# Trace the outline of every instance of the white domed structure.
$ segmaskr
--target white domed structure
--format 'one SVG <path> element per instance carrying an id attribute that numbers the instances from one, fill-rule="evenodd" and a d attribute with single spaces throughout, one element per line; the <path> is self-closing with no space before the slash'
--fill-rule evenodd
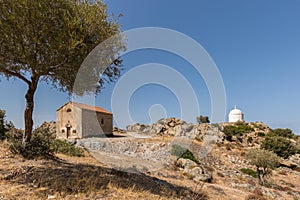
<path id="1" fill-rule="evenodd" d="M 237 109 L 236 105 L 235 108 L 232 110 L 231 111 L 229 114 L 229 122 L 231 122 L 244 121 L 244 115 L 241 110 Z"/>

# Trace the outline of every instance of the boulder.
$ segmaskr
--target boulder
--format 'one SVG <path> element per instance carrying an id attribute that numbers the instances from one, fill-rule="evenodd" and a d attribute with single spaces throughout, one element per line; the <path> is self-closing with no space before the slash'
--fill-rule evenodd
<path id="1" fill-rule="evenodd" d="M 201 168 L 200 167 L 197 167 L 193 168 L 191 171 L 190 169 L 190 174 L 195 177 L 192 179 L 195 181 L 197 181 L 210 182 L 208 183 L 212 182 L 212 175 Z"/>
<path id="2" fill-rule="evenodd" d="M 183 172 L 187 175 L 193 178 L 194 181 L 196 181 L 211 182 L 212 180 L 212 175 L 208 172 L 202 167 L 198 164 L 193 161 L 188 159 L 181 158 L 176 161 L 176 166 L 177 166 L 183 169 Z"/>
<path id="3" fill-rule="evenodd" d="M 175 126 L 175 122 L 171 121 L 173 122 L 171 122 L 168 124 L 170 127 L 174 127 Z"/>
<path id="4" fill-rule="evenodd" d="M 282 161 L 280 162 L 280 166 L 289 168 L 293 170 L 299 167 L 297 164 L 287 160 Z"/>
<path id="5" fill-rule="evenodd" d="M 182 158 L 179 158 L 176 162 L 176 166 L 177 166 L 184 169 L 190 169 L 198 166 L 198 164 L 191 160 Z"/>

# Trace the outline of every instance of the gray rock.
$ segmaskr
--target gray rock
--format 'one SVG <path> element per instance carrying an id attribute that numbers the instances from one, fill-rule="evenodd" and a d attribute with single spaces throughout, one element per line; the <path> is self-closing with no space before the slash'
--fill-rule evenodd
<path id="1" fill-rule="evenodd" d="M 182 168 L 185 169 L 191 169 L 198 166 L 198 164 L 193 161 L 188 159 L 181 158 L 177 160 L 176 163 L 177 166 Z"/>

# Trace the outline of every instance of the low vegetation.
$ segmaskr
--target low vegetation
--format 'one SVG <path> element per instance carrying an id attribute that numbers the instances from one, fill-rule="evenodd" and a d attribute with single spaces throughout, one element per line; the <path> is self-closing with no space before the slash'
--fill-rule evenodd
<path id="1" fill-rule="evenodd" d="M 196 199 L 203 200 L 208 199 L 207 194 L 203 192 L 201 188 L 198 190 L 184 186 L 180 186 L 173 183 L 149 176 L 145 174 L 141 174 L 129 173 L 105 167 L 88 155 L 83 158 L 78 158 L 62 155 L 58 155 L 59 159 L 55 160 L 25 160 L 19 157 L 5 156 L 7 151 L 6 142 L 0 142 L 0 156 L 1 160 L 0 171 L 0 187 L 1 185 L 0 199 L 30 199 L 34 200 L 47 199 L 158 199 L 162 200 L 173 199 Z"/>
<path id="2" fill-rule="evenodd" d="M 260 182 L 260 183 L 264 183 L 265 181 L 265 177 L 270 174 L 271 170 L 277 168 L 279 165 L 279 159 L 277 155 L 270 151 L 263 149 L 253 149 L 249 151 L 248 151 L 246 155 L 246 158 L 251 162 L 249 163 L 255 166 L 256 166 L 256 175 Z M 248 172 L 250 171 L 248 170 L 247 170 Z"/>
<path id="3" fill-rule="evenodd" d="M 270 132 L 268 134 L 269 137 L 278 137 L 293 138 L 295 137 L 295 135 L 292 130 L 287 128 L 288 129 L 276 128 L 278 129 L 274 129 L 270 130 Z"/>
<path id="4" fill-rule="evenodd" d="M 14 128 L 9 131 L 7 135 L 10 148 L 11 152 L 15 154 L 21 155 L 23 157 L 27 159 L 42 158 L 53 158 L 55 153 L 60 153 L 72 156 L 84 156 L 84 151 L 80 148 L 69 142 L 55 139 L 55 135 L 49 132 L 49 128 L 40 127 L 34 130 L 32 136 L 30 143 L 28 143 L 25 147 L 22 143 L 23 131 Z"/>
<path id="5" fill-rule="evenodd" d="M 7 133 L 9 129 L 14 128 L 14 127 L 13 123 L 10 121 L 6 121 L 6 111 L 0 109 L 0 140 L 3 140 L 7 138 Z"/>
<path id="6" fill-rule="evenodd" d="M 261 146 L 262 149 L 268 150 L 273 152 L 279 156 L 283 158 L 288 158 L 288 157 L 297 153 L 297 149 L 295 145 L 287 138 L 275 136 L 273 137 L 266 137 L 264 141 L 262 141 Z"/>
<path id="7" fill-rule="evenodd" d="M 200 163 L 198 159 L 195 157 L 191 151 L 179 145 L 175 144 L 172 146 L 171 153 L 171 154 L 175 156 L 179 159 L 180 158 L 188 159 L 193 161 L 198 164 Z"/>
<path id="8" fill-rule="evenodd" d="M 257 136 L 261 137 L 265 137 L 267 135 L 263 132 L 259 132 L 258 131 Z"/>
<path id="9" fill-rule="evenodd" d="M 48 130 L 42 129 L 43 130 L 37 129 L 33 131 L 31 140 L 29 144 L 25 146 L 22 143 L 23 135 L 23 131 L 15 129 L 13 129 L 9 131 L 8 136 L 8 141 L 10 145 L 10 149 L 12 153 L 21 155 L 23 157 L 28 159 L 39 158 L 43 157 L 44 158 L 48 158 L 52 157 L 54 153 L 54 149 L 52 148 L 51 147 L 51 143 L 54 139 L 51 138 L 51 133 L 50 135 Z"/>
<path id="10" fill-rule="evenodd" d="M 5 126 L 5 112 L 4 110 L 0 110 L 0 140 L 6 139 L 5 138 L 5 131 L 6 133 Z"/>
<path id="11" fill-rule="evenodd" d="M 52 145 L 56 153 L 61 153 L 66 155 L 80 157 L 84 156 L 84 152 L 83 149 L 76 146 L 72 143 L 65 140 L 59 140 L 57 139 L 53 141 Z"/>
<path id="12" fill-rule="evenodd" d="M 200 115 L 200 116 L 196 118 L 196 119 L 199 124 L 206 123 L 210 123 L 209 117 L 208 116 L 204 116 Z"/>
<path id="13" fill-rule="evenodd" d="M 254 131 L 254 130 L 251 126 L 244 122 L 238 121 L 240 122 L 237 122 L 233 125 L 228 125 L 223 128 L 222 132 L 224 132 L 226 136 L 226 140 L 231 141 L 233 136 L 239 137 L 243 135 Z"/>
<path id="14" fill-rule="evenodd" d="M 242 170 L 240 171 L 251 176 L 255 178 L 257 178 L 257 176 L 256 171 L 248 168 L 243 168 L 239 170 Z"/>

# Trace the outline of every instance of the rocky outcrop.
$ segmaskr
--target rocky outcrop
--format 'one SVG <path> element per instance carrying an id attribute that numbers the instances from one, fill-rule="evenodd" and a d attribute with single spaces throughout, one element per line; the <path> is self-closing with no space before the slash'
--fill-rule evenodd
<path id="1" fill-rule="evenodd" d="M 211 182 L 212 180 L 212 175 L 204 169 L 201 165 L 194 162 L 194 161 L 187 159 L 181 158 L 176 161 L 176 165 L 182 169 L 184 174 L 188 176 L 195 181 Z"/>
<path id="2" fill-rule="evenodd" d="M 120 134 L 124 134 L 127 132 L 125 130 L 117 127 L 113 127 L 113 133 Z"/>
<path id="3" fill-rule="evenodd" d="M 50 133 L 52 134 L 56 134 L 56 123 L 55 121 L 52 121 L 48 122 L 43 122 L 39 128 L 44 129 L 49 129 Z"/>
<path id="4" fill-rule="evenodd" d="M 179 137 L 187 139 L 197 139 L 202 141 L 208 137 L 215 142 L 222 141 L 225 133 L 221 132 L 220 125 L 216 124 L 196 124 L 188 123 L 182 120 L 174 118 L 168 118 L 166 119 L 162 119 L 154 123 L 149 125 L 141 124 L 137 123 L 137 124 L 127 126 L 127 133 L 133 133 L 145 135 L 153 135 L 151 136 L 159 135 L 163 135 L 170 136 Z"/>
<path id="5" fill-rule="evenodd" d="M 283 160 L 280 162 L 280 166 L 290 168 L 290 169 L 300 171 L 300 154 L 296 154 L 291 156 L 287 159 Z"/>

